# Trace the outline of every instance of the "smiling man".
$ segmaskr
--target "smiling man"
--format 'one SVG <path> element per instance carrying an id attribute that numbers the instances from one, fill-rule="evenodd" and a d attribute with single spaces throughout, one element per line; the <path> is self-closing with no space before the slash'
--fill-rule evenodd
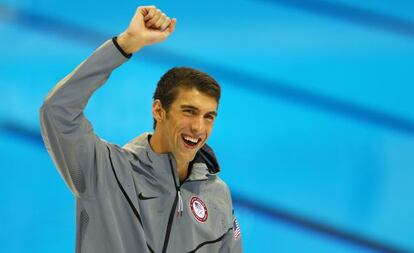
<path id="1" fill-rule="evenodd" d="M 216 116 L 220 95 L 220 86 L 212 77 L 200 71 L 185 67 L 173 68 L 162 76 L 155 91 L 152 109 L 154 121 L 154 132 L 140 135 L 122 147 L 108 142 L 98 137 L 83 112 L 92 93 L 105 83 L 112 71 L 124 63 L 136 52 L 149 45 L 163 41 L 175 31 L 176 19 L 171 19 L 154 6 L 138 7 L 127 29 L 117 37 L 107 41 L 71 73 L 59 82 L 46 98 L 40 110 L 42 136 L 48 151 L 59 172 L 75 196 L 76 202 L 76 253 L 106 252 L 110 253 L 155 252 L 169 253 L 196 252 L 242 252 L 240 229 L 234 216 L 230 192 L 227 186 L 218 176 L 219 166 L 213 151 L 206 143 L 211 133 Z"/>
<path id="2" fill-rule="evenodd" d="M 189 164 L 194 158 L 199 149 L 204 146 L 211 132 L 217 113 L 218 102 L 220 97 L 220 87 L 216 81 L 205 73 L 189 68 L 182 67 L 169 70 L 160 80 L 154 95 L 153 111 L 155 132 L 150 142 L 153 149 L 158 153 L 163 153 L 172 152 L 176 161 L 180 181 L 184 181 L 188 174 Z"/>

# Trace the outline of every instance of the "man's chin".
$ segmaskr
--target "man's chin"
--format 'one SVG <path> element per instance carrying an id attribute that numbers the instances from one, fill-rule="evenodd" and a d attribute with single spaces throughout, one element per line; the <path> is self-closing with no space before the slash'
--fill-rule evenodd
<path id="1" fill-rule="evenodd" d="M 191 161 L 193 160 L 196 154 L 200 148 L 204 145 L 203 143 L 199 143 L 196 147 L 187 147 L 185 143 L 181 143 L 181 146 L 179 150 L 179 154 L 178 155 L 183 159 L 181 160 Z"/>
<path id="2" fill-rule="evenodd" d="M 187 150 L 183 151 L 185 152 L 182 151 L 177 154 L 176 155 L 177 160 L 185 162 L 191 162 L 195 157 L 198 150 L 199 149 L 197 149 L 189 151 Z"/>
<path id="3" fill-rule="evenodd" d="M 197 152 L 198 151 L 195 151 L 191 154 L 186 154 L 183 158 L 183 160 L 187 161 L 185 162 L 189 162 L 193 161 Z"/>

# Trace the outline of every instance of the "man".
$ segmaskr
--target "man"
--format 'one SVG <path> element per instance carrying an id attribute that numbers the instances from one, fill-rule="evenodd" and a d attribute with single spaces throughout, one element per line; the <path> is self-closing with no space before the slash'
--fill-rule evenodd
<path id="1" fill-rule="evenodd" d="M 171 19 L 154 6 L 138 7 L 127 29 L 119 36 L 107 41 L 50 92 L 40 110 L 42 136 L 48 151 L 60 173 L 76 198 L 76 253 L 177 252 L 242 252 L 240 230 L 233 213 L 230 193 L 226 185 L 218 176 L 219 167 L 213 151 L 206 143 L 212 129 L 220 95 L 220 88 L 216 81 L 205 73 L 189 68 L 172 68 L 161 78 L 155 91 L 153 104 L 154 134 L 144 133 L 123 147 L 106 142 L 94 134 L 92 126 L 84 116 L 83 111 L 92 93 L 106 81 L 114 69 L 128 60 L 131 55 L 145 46 L 162 41 L 175 31 L 176 19 Z"/>

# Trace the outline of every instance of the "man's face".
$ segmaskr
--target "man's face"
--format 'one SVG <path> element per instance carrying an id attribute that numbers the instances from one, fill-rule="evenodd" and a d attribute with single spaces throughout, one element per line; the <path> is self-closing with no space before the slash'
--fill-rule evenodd
<path id="1" fill-rule="evenodd" d="M 186 89 L 180 88 L 176 98 L 162 122 L 158 122 L 157 124 L 161 123 L 162 127 L 160 128 L 162 137 L 163 146 L 173 153 L 177 161 L 184 162 L 189 162 L 193 160 L 196 153 L 206 142 L 212 130 L 213 124 L 217 114 L 217 103 L 215 99 L 201 92 L 194 88 L 190 89 Z"/>

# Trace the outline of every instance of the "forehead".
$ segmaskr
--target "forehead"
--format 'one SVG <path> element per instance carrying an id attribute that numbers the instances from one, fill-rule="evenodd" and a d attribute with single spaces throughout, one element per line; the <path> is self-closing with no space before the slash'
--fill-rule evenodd
<path id="1" fill-rule="evenodd" d="M 212 97 L 202 92 L 201 92 L 195 88 L 186 89 L 184 88 L 179 88 L 178 91 L 176 98 L 173 103 L 172 105 L 175 107 L 179 107 L 182 105 L 190 105 L 198 108 L 199 110 L 204 111 L 213 111 L 217 110 L 217 101 Z"/>

